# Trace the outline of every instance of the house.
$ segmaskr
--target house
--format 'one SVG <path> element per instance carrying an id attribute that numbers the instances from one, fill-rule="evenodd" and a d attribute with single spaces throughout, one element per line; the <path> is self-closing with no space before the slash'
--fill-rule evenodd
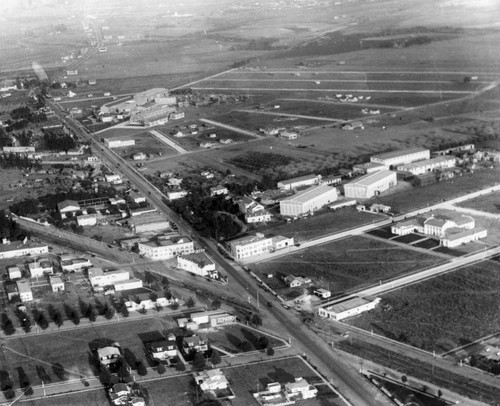
<path id="1" fill-rule="evenodd" d="M 178 301 L 178 299 L 170 298 L 172 299 L 167 299 L 162 291 L 153 291 L 143 288 L 129 291 L 125 294 L 121 293 L 122 297 L 124 298 L 126 307 L 131 311 L 138 311 L 142 309 L 150 310 L 155 309 L 159 307 L 167 307 L 173 303 Z"/>
<path id="2" fill-rule="evenodd" d="M 334 319 L 338 321 L 350 317 L 375 309 L 382 299 L 369 296 L 363 297 L 355 296 L 335 303 L 327 307 L 318 307 L 318 313 L 320 317 L 322 317 Z"/>
<path id="3" fill-rule="evenodd" d="M 131 192 L 128 196 L 128 200 L 132 202 L 137 204 L 146 202 L 146 197 L 139 193 L 135 192 Z"/>
<path id="4" fill-rule="evenodd" d="M 39 262 L 32 262 L 28 263 L 28 268 L 30 275 L 31 278 L 37 278 L 48 274 L 52 274 L 53 272 L 53 267 L 51 262 L 49 261 L 41 261 Z"/>
<path id="5" fill-rule="evenodd" d="M 73 214 L 78 211 L 80 211 L 80 206 L 77 201 L 69 200 L 65 200 L 63 201 L 58 203 L 57 206 L 59 212 L 62 219 L 66 218 L 69 213 Z"/>
<path id="6" fill-rule="evenodd" d="M 330 297 L 331 297 L 331 291 L 323 288 L 318 288 L 320 289 L 315 289 L 313 293 L 322 299 L 326 299 Z"/>
<path id="7" fill-rule="evenodd" d="M 71 272 L 80 271 L 84 269 L 84 268 L 88 268 L 92 266 L 92 264 L 89 259 L 83 258 L 61 259 L 61 267 L 63 271 Z"/>
<path id="8" fill-rule="evenodd" d="M 51 275 L 49 280 L 53 292 L 65 291 L 65 286 L 64 282 L 60 276 L 56 275 Z"/>
<path id="9" fill-rule="evenodd" d="M 312 186 L 298 193 L 280 201 L 280 214 L 287 216 L 299 216 L 316 211 L 324 206 L 337 200 L 338 196 L 338 191 L 336 188 L 326 185 L 319 185 L 315 186 Z"/>
<path id="10" fill-rule="evenodd" d="M 13 281 L 14 280 L 23 278 L 22 277 L 22 273 L 21 269 L 17 266 L 8 266 L 7 269 L 9 277 L 9 279 Z"/>
<path id="11" fill-rule="evenodd" d="M 188 272 L 204 277 L 217 278 L 218 274 L 215 264 L 204 252 L 197 252 L 177 257 L 177 267 Z"/>
<path id="12" fill-rule="evenodd" d="M 298 139 L 299 136 L 298 133 L 294 132 L 284 131 L 279 134 L 279 137 L 286 140 L 293 140 Z"/>
<path id="13" fill-rule="evenodd" d="M 316 397 L 318 390 L 314 386 L 310 384 L 304 379 L 300 377 L 299 378 L 295 378 L 295 382 L 288 383 L 284 385 L 284 391 L 288 398 L 293 398 L 297 397 L 300 399 L 311 399 Z"/>
<path id="14" fill-rule="evenodd" d="M 112 346 L 108 346 L 101 348 L 97 349 L 97 354 L 98 360 L 101 366 L 107 368 L 119 361 L 121 357 L 121 353 L 118 347 Z"/>
<path id="15" fill-rule="evenodd" d="M 142 152 L 139 152 L 135 154 L 134 153 L 132 157 L 134 161 L 142 160 L 146 160 L 147 156 L 146 154 Z"/>
<path id="16" fill-rule="evenodd" d="M 108 183 L 115 185 L 123 183 L 123 182 L 120 175 L 116 174 L 108 174 L 106 175 L 105 176 L 105 181 Z"/>
<path id="17" fill-rule="evenodd" d="M 188 353 L 189 352 L 204 352 L 208 350 L 207 340 L 206 339 L 202 339 L 199 335 L 188 336 L 184 336 L 182 340 L 182 347 L 184 351 L 184 352 Z"/>
<path id="18" fill-rule="evenodd" d="M 4 284 L 5 289 L 9 301 L 13 300 L 14 298 L 19 296 L 19 292 L 18 287 L 16 282 L 10 281 L 6 281 Z"/>
<path id="19" fill-rule="evenodd" d="M 152 359 L 162 362 L 167 360 L 170 358 L 177 356 L 177 346 L 175 334 L 171 333 L 165 338 L 159 332 L 156 338 L 146 343 L 146 347 Z"/>
<path id="20" fill-rule="evenodd" d="M 180 189 L 170 190 L 167 193 L 167 198 L 172 201 L 173 200 L 177 200 L 182 198 L 188 195 L 188 193 L 186 190 L 182 189 L 178 188 Z"/>
<path id="21" fill-rule="evenodd" d="M 26 302 L 33 301 L 33 295 L 29 281 L 25 280 L 26 279 L 21 279 L 16 282 L 17 286 L 18 294 L 20 298 L 21 302 Z"/>
<path id="22" fill-rule="evenodd" d="M 271 213 L 267 210 L 263 210 L 258 212 L 245 213 L 245 219 L 246 223 L 250 224 L 254 223 L 267 222 L 271 221 L 272 217 Z"/>
<path id="23" fill-rule="evenodd" d="M 203 393 L 210 393 L 218 399 L 232 399 L 236 397 L 230 388 L 228 381 L 220 369 L 212 369 L 199 372 L 193 374 L 197 388 Z"/>
<path id="24" fill-rule="evenodd" d="M 290 288 L 299 287 L 305 284 L 311 283 L 311 281 L 309 278 L 297 277 L 296 277 L 292 275 L 287 275 L 287 276 L 283 278 L 283 280 Z"/>
<path id="25" fill-rule="evenodd" d="M 95 214 L 89 214 L 85 215 L 81 215 L 76 217 L 77 222 L 78 226 L 83 226 L 81 227 L 89 226 L 93 226 L 97 224 L 97 215 Z"/>
<path id="26" fill-rule="evenodd" d="M 212 197 L 214 196 L 225 195 L 229 193 L 229 191 L 226 186 L 219 185 L 211 188 L 210 189 L 210 196 Z"/>

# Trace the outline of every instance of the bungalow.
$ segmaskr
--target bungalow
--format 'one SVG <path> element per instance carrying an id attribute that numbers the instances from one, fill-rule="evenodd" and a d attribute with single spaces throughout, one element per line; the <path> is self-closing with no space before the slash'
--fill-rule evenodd
<path id="1" fill-rule="evenodd" d="M 317 296 L 323 299 L 327 299 L 327 298 L 331 297 L 331 291 L 326 289 L 321 288 L 314 290 L 313 294 L 314 293 Z"/>
<path id="2" fill-rule="evenodd" d="M 99 348 L 97 351 L 97 356 L 100 363 L 102 367 L 109 368 L 113 364 L 119 361 L 121 357 L 121 353 L 118 347 L 112 346 L 106 346 L 108 347 Z"/>
<path id="3" fill-rule="evenodd" d="M 174 334 L 170 333 L 167 337 L 148 342 L 146 346 L 153 360 L 164 361 L 172 357 L 177 356 L 177 349 L 176 338 Z"/>
<path id="4" fill-rule="evenodd" d="M 213 370 L 208 370 L 194 373 L 194 377 L 197 388 L 203 393 L 210 393 L 214 396 L 219 399 L 232 399 L 236 397 L 230 388 L 228 381 L 220 369 L 211 369 Z"/>
<path id="5" fill-rule="evenodd" d="M 283 278 L 284 281 L 290 288 L 299 287 L 305 284 L 311 283 L 311 281 L 309 278 L 297 277 L 296 277 L 292 275 L 287 275 L 287 276 Z"/>
<path id="6" fill-rule="evenodd" d="M 141 152 L 139 152 L 135 154 L 134 153 L 132 157 L 134 161 L 142 160 L 146 160 L 147 157 L 145 153 Z"/>

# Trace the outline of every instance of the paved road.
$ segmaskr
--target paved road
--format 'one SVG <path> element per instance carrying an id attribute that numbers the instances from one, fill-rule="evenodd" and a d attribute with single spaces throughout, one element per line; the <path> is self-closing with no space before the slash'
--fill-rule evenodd
<path id="1" fill-rule="evenodd" d="M 218 127 L 226 129 L 239 133 L 253 137 L 262 138 L 262 136 L 258 133 L 242 129 L 238 127 L 233 126 L 222 123 L 207 119 L 202 119 L 198 120 L 200 121 Z"/>

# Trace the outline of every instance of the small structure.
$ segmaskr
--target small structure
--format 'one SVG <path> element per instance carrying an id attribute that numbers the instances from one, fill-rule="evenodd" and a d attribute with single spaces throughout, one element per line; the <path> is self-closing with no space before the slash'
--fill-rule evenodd
<path id="1" fill-rule="evenodd" d="M 93 226 L 97 224 L 97 215 L 95 214 L 88 214 L 86 215 L 81 215 L 76 217 L 78 226 L 83 226 L 81 227 L 88 226 Z"/>
<path id="2" fill-rule="evenodd" d="M 113 364 L 117 363 L 121 357 L 121 353 L 118 347 L 114 346 L 108 346 L 97 349 L 97 355 L 99 363 L 102 367 L 109 368 Z"/>
<path id="3" fill-rule="evenodd" d="M 186 353 L 193 352 L 204 352 L 208 350 L 207 340 L 206 339 L 202 339 L 201 337 L 197 335 L 187 337 L 183 337 L 182 344 L 183 351 Z"/>
<path id="4" fill-rule="evenodd" d="M 51 275 L 49 280 L 53 292 L 58 292 L 63 291 L 65 290 L 65 286 L 64 282 L 60 276 L 56 275 Z"/>
<path id="5" fill-rule="evenodd" d="M 331 297 L 331 291 L 323 288 L 321 288 L 314 290 L 314 294 L 322 299 L 326 299 Z"/>
<path id="6" fill-rule="evenodd" d="M 217 278 L 218 274 L 215 264 L 205 253 L 201 252 L 193 253 L 183 256 L 177 256 L 177 266 L 181 269 L 194 274 L 201 276 L 206 276 L 212 278 Z"/>
<path id="7" fill-rule="evenodd" d="M 80 271 L 84 269 L 84 268 L 88 268 L 92 266 L 92 264 L 89 259 L 83 258 L 71 258 L 65 259 L 61 258 L 61 267 L 63 271 L 71 272 Z"/>
<path id="8" fill-rule="evenodd" d="M 21 269 L 17 266 L 8 266 L 7 269 L 9 277 L 9 279 L 13 281 L 22 278 L 22 273 Z"/>
<path id="9" fill-rule="evenodd" d="M 229 193 L 227 187 L 220 185 L 210 188 L 210 196 L 212 197 L 216 196 L 225 195 Z"/>
<path id="10" fill-rule="evenodd" d="M 28 280 L 22 279 L 16 282 L 17 286 L 18 294 L 20 298 L 21 302 L 28 302 L 33 301 L 33 294 Z"/>
<path id="11" fill-rule="evenodd" d="M 364 297 L 358 297 L 354 297 L 337 302 L 327 307 L 319 307 L 318 312 L 319 316 L 334 319 L 338 321 L 346 318 L 351 317 L 376 308 L 376 306 L 380 303 L 381 299 L 368 296 Z"/>
<path id="12" fill-rule="evenodd" d="M 156 361 L 166 363 L 171 358 L 177 356 L 177 349 L 176 338 L 174 334 L 170 333 L 166 338 L 162 335 L 156 331 L 156 338 L 150 340 L 146 343 L 146 347 L 152 359 Z"/>
<path id="13" fill-rule="evenodd" d="M 312 174 L 308 175 L 290 179 L 285 180 L 277 182 L 277 187 L 280 189 L 292 189 L 304 186 L 316 185 L 320 183 L 322 177 L 319 175 Z"/>
<path id="14" fill-rule="evenodd" d="M 292 275 L 288 275 L 282 279 L 291 288 L 303 286 L 305 284 L 311 283 L 311 281 L 309 278 L 305 278 L 301 277 L 300 276 L 296 277 Z"/>
<path id="15" fill-rule="evenodd" d="M 316 397 L 318 390 L 314 386 L 310 384 L 303 378 L 299 377 L 300 378 L 295 378 L 295 382 L 285 384 L 284 391 L 288 399 L 294 398 L 300 399 L 311 399 Z"/>

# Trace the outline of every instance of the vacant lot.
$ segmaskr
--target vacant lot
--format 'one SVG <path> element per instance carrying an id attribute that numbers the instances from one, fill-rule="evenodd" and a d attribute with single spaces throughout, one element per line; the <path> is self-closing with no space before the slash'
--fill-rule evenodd
<path id="1" fill-rule="evenodd" d="M 350 321 L 354 325 L 430 351 L 444 352 L 478 339 L 486 335 L 496 332 L 500 329 L 500 322 L 497 316 L 500 299 L 497 293 L 500 288 L 500 276 L 498 272 L 498 263 L 484 262 L 478 265 L 467 267 L 400 290 L 384 296 L 381 305 L 374 311 L 360 316 Z"/>
<path id="2" fill-rule="evenodd" d="M 114 323 L 107 326 L 97 326 L 75 330 L 57 332 L 38 336 L 30 335 L 17 339 L 9 340 L 4 347 L 4 354 L 0 363 L 0 368 L 9 372 L 17 387 L 16 376 L 17 378 L 16 368 L 20 367 L 24 369 L 32 384 L 40 383 L 36 370 L 37 365 L 43 367 L 54 383 L 59 380 L 53 372 L 52 365 L 59 362 L 71 377 L 76 378 L 80 375 L 91 376 L 95 374 L 95 367 L 90 363 L 91 353 L 89 345 L 93 342 L 118 342 L 122 349 L 129 348 L 138 359 L 142 359 L 147 364 L 143 343 L 137 333 L 161 329 L 163 325 L 159 320 L 153 318 L 139 321 L 133 321 L 121 323 Z M 162 322 L 166 322 L 165 318 L 161 318 Z"/>
<path id="3" fill-rule="evenodd" d="M 44 399 L 30 400 L 23 400 L 23 405 L 34 406 L 65 406 L 69 405 L 80 406 L 98 406 L 107 405 L 109 402 L 108 398 L 104 389 L 100 388 L 100 389 L 72 394 L 69 394 L 61 396 L 48 397 Z"/>
<path id="4" fill-rule="evenodd" d="M 337 294 L 397 276 L 440 263 L 442 259 L 410 250 L 393 246 L 381 241 L 356 236 L 315 247 L 306 250 L 289 256 L 254 265 L 252 268 L 263 278 L 270 273 L 274 273 L 274 278 L 265 280 L 272 288 L 284 288 L 284 284 L 281 280 L 280 275 L 309 276 L 315 282 L 324 286 L 328 283 L 331 290 Z"/>
<path id="5" fill-rule="evenodd" d="M 457 204 L 457 206 L 462 207 L 470 208 L 475 210 L 498 214 L 500 213 L 500 192 L 492 192 L 491 194 L 485 195 Z"/>

